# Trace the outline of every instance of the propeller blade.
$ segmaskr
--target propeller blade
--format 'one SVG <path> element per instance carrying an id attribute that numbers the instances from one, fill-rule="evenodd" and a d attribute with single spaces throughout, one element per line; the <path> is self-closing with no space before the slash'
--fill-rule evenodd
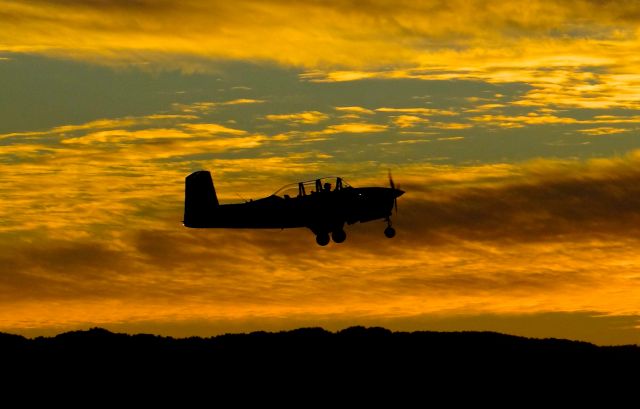
<path id="1" fill-rule="evenodd" d="M 396 186 L 393 180 L 392 174 L 390 168 L 388 171 L 388 175 L 390 186 L 391 188 L 395 190 L 396 188 Z M 397 215 L 398 209 L 397 201 L 397 197 L 394 191 L 394 207 L 396 215 Z M 398 188 L 399 190 L 399 185 Z"/>

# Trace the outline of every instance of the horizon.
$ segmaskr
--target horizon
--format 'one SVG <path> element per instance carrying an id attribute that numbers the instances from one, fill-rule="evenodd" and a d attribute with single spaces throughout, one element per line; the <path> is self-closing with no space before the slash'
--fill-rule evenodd
<path id="1" fill-rule="evenodd" d="M 227 332 L 205 336 L 198 335 L 178 336 L 157 334 L 148 332 L 121 332 L 101 327 L 80 328 L 48 335 L 41 335 L 32 336 L 2 332 L 0 334 L 12 337 L 21 337 L 27 341 L 42 340 L 50 340 L 70 335 L 92 336 L 96 334 L 133 337 L 140 336 L 151 336 L 156 338 L 176 340 L 187 340 L 191 339 L 212 340 L 229 336 L 234 337 L 240 335 L 249 336 L 266 334 L 271 335 L 288 335 L 299 334 L 303 332 L 316 335 L 320 332 L 324 334 L 353 336 L 355 333 L 358 337 L 365 335 L 371 338 L 379 338 L 381 334 L 390 335 L 436 335 L 440 336 L 479 335 L 489 334 L 507 338 L 544 342 L 549 341 L 557 341 L 570 343 L 591 345 L 597 347 L 633 347 L 640 348 L 639 344 L 618 344 L 614 345 L 602 344 L 602 345 L 578 339 L 574 339 L 550 337 L 541 337 L 517 335 L 495 331 L 485 330 L 461 330 L 449 331 L 427 330 L 392 330 L 379 326 L 370 326 L 354 325 L 333 330 L 318 326 L 308 326 L 282 330 L 258 330 L 239 332 Z M 498 347 L 497 343 L 491 347 Z"/>
<path id="2" fill-rule="evenodd" d="M 33 336 L 93 326 L 125 330 L 152 329 L 159 335 L 210 335 L 229 330 L 284 330 L 306 325 L 334 328 L 347 325 L 379 326 L 399 330 L 486 330 L 525 336 L 577 339 L 601 345 L 640 344 L 640 70 L 640 5 L 624 1 L 555 0 L 507 1 L 490 5 L 480 1 L 326 1 L 301 4 L 273 0 L 211 1 L 108 1 L 0 0 L 0 173 L 0 332 Z M 319 249 L 310 230 L 189 230 L 182 226 L 185 176 L 202 168 L 211 172 L 221 204 L 265 197 L 286 184 L 327 175 L 343 176 L 352 186 L 388 186 L 387 171 L 404 192 L 392 218 L 397 237 L 385 239 L 383 220 L 346 226 L 347 241 Z"/>

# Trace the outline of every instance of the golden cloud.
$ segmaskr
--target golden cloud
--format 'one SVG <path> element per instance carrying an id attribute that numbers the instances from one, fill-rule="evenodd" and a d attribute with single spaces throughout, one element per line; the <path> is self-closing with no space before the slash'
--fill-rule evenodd
<path id="1" fill-rule="evenodd" d="M 352 114 L 361 114 L 372 115 L 376 113 L 372 110 L 365 108 L 357 106 L 341 106 L 333 108 L 335 109 L 335 110 Z"/>
<path id="2" fill-rule="evenodd" d="M 99 119 L 80 124 L 73 124 L 58 126 L 45 131 L 17 132 L 0 134 L 0 139 L 4 139 L 14 137 L 27 137 L 51 135 L 73 133 L 79 131 L 83 131 L 103 129 L 110 129 L 123 128 L 137 126 L 156 126 L 160 123 L 170 123 L 176 120 L 193 120 L 199 117 L 195 115 L 171 114 L 154 114 L 143 116 L 131 116 L 120 118 Z"/>
<path id="3" fill-rule="evenodd" d="M 448 122 L 437 122 L 435 123 L 431 123 L 429 126 L 433 128 L 449 130 L 458 130 L 467 129 L 473 127 L 473 124 L 466 123 Z"/>
<path id="4" fill-rule="evenodd" d="M 506 104 L 496 103 L 491 103 L 487 104 L 483 104 L 475 106 L 474 108 L 465 110 L 465 112 L 479 112 L 493 110 L 503 108 L 507 106 Z M 478 100 L 479 99 L 469 98 L 467 99 L 471 102 L 477 102 Z"/>
<path id="5" fill-rule="evenodd" d="M 399 140 L 394 143 L 403 144 L 411 144 L 426 143 L 431 142 L 430 140 L 426 139 L 406 139 L 402 140 Z"/>
<path id="6" fill-rule="evenodd" d="M 392 116 L 392 120 L 395 125 L 400 128 L 409 128 L 414 127 L 419 124 L 429 122 L 429 119 L 413 115 L 400 115 L 398 116 Z"/>
<path id="7" fill-rule="evenodd" d="M 598 127 L 596 128 L 591 128 L 578 130 L 578 132 L 593 136 L 617 134 L 630 131 L 629 129 L 609 127 Z"/>
<path id="8" fill-rule="evenodd" d="M 501 54 L 506 53 L 507 47 L 536 41 L 542 45 L 533 56 L 539 59 L 543 49 L 554 43 L 568 51 L 570 45 L 581 44 L 592 46 L 626 44 L 635 39 L 637 7 L 634 2 L 620 1 L 602 3 L 585 0 L 532 0 L 524 10 L 519 2 L 509 1 L 488 8 L 481 0 L 444 2 L 437 0 L 417 2 L 407 0 L 391 2 L 372 0 L 354 4 L 337 1 L 308 2 L 299 4 L 278 0 L 263 2 L 248 0 L 236 2 L 233 6 L 200 0 L 150 2 L 112 1 L 108 7 L 96 2 L 40 0 L 36 1 L 2 0 L 4 30 L 0 38 L 5 50 L 84 55 L 96 55 L 125 60 L 147 60 L 168 53 L 218 58 L 275 60 L 280 63 L 314 67 L 325 64 L 354 67 L 379 66 L 406 61 L 410 64 L 431 60 L 439 48 L 451 53 L 474 49 L 483 63 L 496 57 L 489 47 L 482 48 L 483 43 L 490 41 Z M 578 52 L 542 53 L 566 64 L 600 62 L 597 58 L 581 58 L 580 48 Z M 530 50 L 511 47 L 511 52 L 504 59 Z M 591 42 L 579 41 L 585 38 L 594 38 Z M 469 67 L 462 59 L 462 69 Z"/>
<path id="9" fill-rule="evenodd" d="M 264 100 L 252 99 L 236 99 L 232 100 L 219 102 L 211 101 L 204 101 L 196 102 L 188 104 L 174 103 L 172 106 L 175 110 L 186 113 L 206 113 L 210 112 L 216 108 L 222 106 L 238 105 L 251 104 L 255 104 L 264 103 Z"/>
<path id="10" fill-rule="evenodd" d="M 284 121 L 296 124 L 315 124 L 325 120 L 329 118 L 328 115 L 318 111 L 307 111 L 303 112 L 290 114 L 274 114 L 266 115 L 265 118 L 270 121 Z"/>
<path id="11" fill-rule="evenodd" d="M 200 135 L 212 135 L 221 134 L 242 135 L 246 135 L 247 131 L 231 128 L 217 124 L 213 123 L 188 123 L 184 124 L 181 124 L 181 127 Z"/>
<path id="12" fill-rule="evenodd" d="M 374 133 L 383 132 L 389 129 L 387 125 L 360 122 L 356 123 L 347 123 L 331 125 L 321 131 L 311 133 L 313 134 L 322 135 L 332 134 L 347 133 Z"/>
<path id="13" fill-rule="evenodd" d="M 514 116 L 506 115 L 496 115 L 486 114 L 469 118 L 473 121 L 506 128 L 514 128 L 523 127 L 527 125 L 569 124 L 634 124 L 640 122 L 640 117 L 636 115 L 630 116 L 601 115 L 588 119 L 578 119 L 570 117 L 562 117 L 542 112 L 531 112 L 526 115 L 518 115 Z M 600 129 L 620 129 L 622 128 L 601 127 Z M 624 130 L 619 131 L 624 133 Z"/>
<path id="14" fill-rule="evenodd" d="M 439 141 L 458 141 L 463 140 L 466 138 L 459 136 L 455 136 L 451 137 L 442 137 L 436 139 Z M 454 127 L 453 129 L 455 129 Z"/>
<path id="15" fill-rule="evenodd" d="M 189 138 L 193 135 L 178 130 L 164 128 L 166 129 L 148 129 L 132 131 L 121 129 L 94 132 L 81 136 L 62 139 L 60 143 L 67 144 L 83 144 L 106 143 L 114 143 L 126 141 L 131 141 L 149 139 L 162 139 Z"/>
<path id="16" fill-rule="evenodd" d="M 529 115 L 511 116 L 503 115 L 484 115 L 469 118 L 473 121 L 489 123 L 495 125 L 506 128 L 524 127 L 526 125 L 558 124 L 572 124 L 580 122 L 576 118 L 560 117 L 552 115 L 540 115 L 536 113 L 532 113 Z"/>
<path id="17" fill-rule="evenodd" d="M 455 111 L 449 110 L 439 109 L 425 108 L 419 107 L 405 108 L 401 108 L 381 107 L 374 110 L 378 112 L 392 113 L 396 113 L 417 114 L 427 116 L 437 115 L 444 116 L 453 116 L 458 115 Z"/>
<path id="18" fill-rule="evenodd" d="M 351 4 L 335 0 L 297 3 L 281 0 L 243 0 L 230 5 L 201 0 L 149 2 L 114 1 L 105 6 L 103 2 L 2 0 L 0 50 L 7 52 L 25 52 L 77 58 L 105 64 L 150 63 L 154 66 L 191 70 L 210 69 L 220 60 L 266 61 L 307 69 L 301 78 L 312 81 L 350 81 L 374 78 L 413 78 L 433 80 L 479 80 L 497 83 L 521 82 L 533 87 L 514 103 L 524 106 L 639 109 L 640 96 L 638 16 L 638 6 L 631 1 L 551 0 L 532 0 L 525 9 L 518 1 L 505 1 L 487 8 L 484 1 L 388 1 L 371 0 Z"/>

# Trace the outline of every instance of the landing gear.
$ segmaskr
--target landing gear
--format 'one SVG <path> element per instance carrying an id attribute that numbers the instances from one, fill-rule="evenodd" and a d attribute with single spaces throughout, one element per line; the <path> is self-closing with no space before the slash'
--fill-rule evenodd
<path id="1" fill-rule="evenodd" d="M 388 216 L 386 220 L 388 225 L 387 227 L 384 231 L 384 235 L 388 238 L 393 238 L 396 234 L 396 232 L 392 225 L 391 221 L 389 217 Z"/>
<path id="2" fill-rule="evenodd" d="M 330 239 L 329 234 L 325 232 L 324 232 L 316 235 L 316 240 L 317 244 L 321 246 L 325 246 L 329 243 Z"/>
<path id="3" fill-rule="evenodd" d="M 395 236 L 396 232 L 394 228 L 390 226 L 384 230 L 384 235 L 388 238 L 392 238 Z"/>
<path id="4" fill-rule="evenodd" d="M 345 231 L 341 229 L 342 230 L 337 230 L 333 232 L 332 232 L 331 236 L 334 242 L 337 243 L 341 243 L 345 241 L 346 239 L 346 233 Z"/>

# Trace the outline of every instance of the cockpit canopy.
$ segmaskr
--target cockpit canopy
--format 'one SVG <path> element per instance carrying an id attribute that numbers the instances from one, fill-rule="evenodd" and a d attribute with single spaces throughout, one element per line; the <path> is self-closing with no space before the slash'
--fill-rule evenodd
<path id="1" fill-rule="evenodd" d="M 290 184 L 284 186 L 274 193 L 274 195 L 285 198 L 292 197 L 299 197 L 313 194 L 317 192 L 323 192 L 336 191 L 351 187 L 345 180 L 339 177 L 324 177 L 319 179 L 311 180 Z"/>

